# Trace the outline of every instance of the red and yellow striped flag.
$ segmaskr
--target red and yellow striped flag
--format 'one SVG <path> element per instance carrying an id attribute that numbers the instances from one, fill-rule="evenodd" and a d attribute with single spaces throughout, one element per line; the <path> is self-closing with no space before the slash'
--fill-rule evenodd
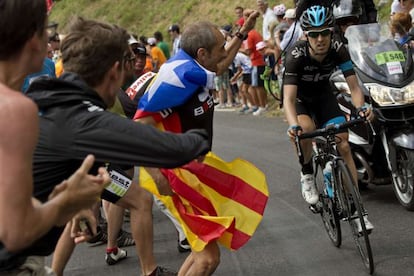
<path id="1" fill-rule="evenodd" d="M 212 153 L 208 153 L 203 163 L 192 162 L 178 169 L 162 169 L 163 174 L 167 177 L 174 192 L 174 196 L 160 196 L 152 179 L 143 168 L 140 172 L 140 184 L 152 193 L 158 196 L 165 205 L 180 222 L 193 251 L 201 251 L 211 241 L 216 240 L 229 249 L 236 250 L 245 244 L 253 234 L 261 221 L 268 198 L 268 190 L 265 176 L 257 167 L 243 159 L 236 159 L 230 162 L 225 162 Z"/>

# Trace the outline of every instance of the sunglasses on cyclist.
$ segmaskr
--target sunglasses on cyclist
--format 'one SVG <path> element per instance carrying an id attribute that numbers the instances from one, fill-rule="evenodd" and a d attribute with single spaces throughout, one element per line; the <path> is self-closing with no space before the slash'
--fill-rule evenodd
<path id="1" fill-rule="evenodd" d="M 318 38 L 320 34 L 323 37 L 325 37 L 331 34 L 333 30 L 333 28 L 328 28 L 326 29 L 315 31 L 309 31 L 305 32 L 306 35 L 312 38 Z"/>

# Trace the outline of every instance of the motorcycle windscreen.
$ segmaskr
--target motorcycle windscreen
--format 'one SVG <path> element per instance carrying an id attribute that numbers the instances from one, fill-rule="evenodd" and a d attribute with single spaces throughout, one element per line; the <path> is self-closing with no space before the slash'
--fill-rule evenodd
<path id="1" fill-rule="evenodd" d="M 373 80 L 398 86 L 407 81 L 407 79 L 412 73 L 412 58 L 410 50 L 406 47 L 400 45 L 392 39 L 387 28 L 383 28 L 377 23 L 349 26 L 345 34 L 348 41 L 349 52 L 354 65 Z"/>

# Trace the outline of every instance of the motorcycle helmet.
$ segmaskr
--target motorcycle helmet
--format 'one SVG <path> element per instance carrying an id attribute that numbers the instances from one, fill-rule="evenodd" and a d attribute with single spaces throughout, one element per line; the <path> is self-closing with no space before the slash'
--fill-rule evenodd
<path id="1" fill-rule="evenodd" d="M 309 30 L 323 28 L 323 27 L 330 28 L 334 26 L 334 18 L 330 9 L 327 7 L 317 5 L 313 6 L 312 6 L 304 11 L 300 18 L 300 22 L 302 30 L 307 31 Z"/>
<path id="2" fill-rule="evenodd" d="M 358 18 L 361 16 L 362 12 L 362 8 L 360 2 L 360 0 L 341 0 L 339 1 L 333 5 L 333 15 L 335 19 L 336 20 L 344 18 L 353 17 Z"/>

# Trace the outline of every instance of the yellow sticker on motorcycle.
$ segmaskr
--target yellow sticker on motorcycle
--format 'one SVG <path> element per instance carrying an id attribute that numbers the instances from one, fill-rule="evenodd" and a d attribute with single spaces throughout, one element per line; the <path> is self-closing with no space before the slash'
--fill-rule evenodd
<path id="1" fill-rule="evenodd" d="M 388 52 L 384 52 L 375 54 L 376 63 L 379 65 L 382 65 L 389 62 L 405 62 L 405 57 L 402 51 L 386 51 Z"/>

